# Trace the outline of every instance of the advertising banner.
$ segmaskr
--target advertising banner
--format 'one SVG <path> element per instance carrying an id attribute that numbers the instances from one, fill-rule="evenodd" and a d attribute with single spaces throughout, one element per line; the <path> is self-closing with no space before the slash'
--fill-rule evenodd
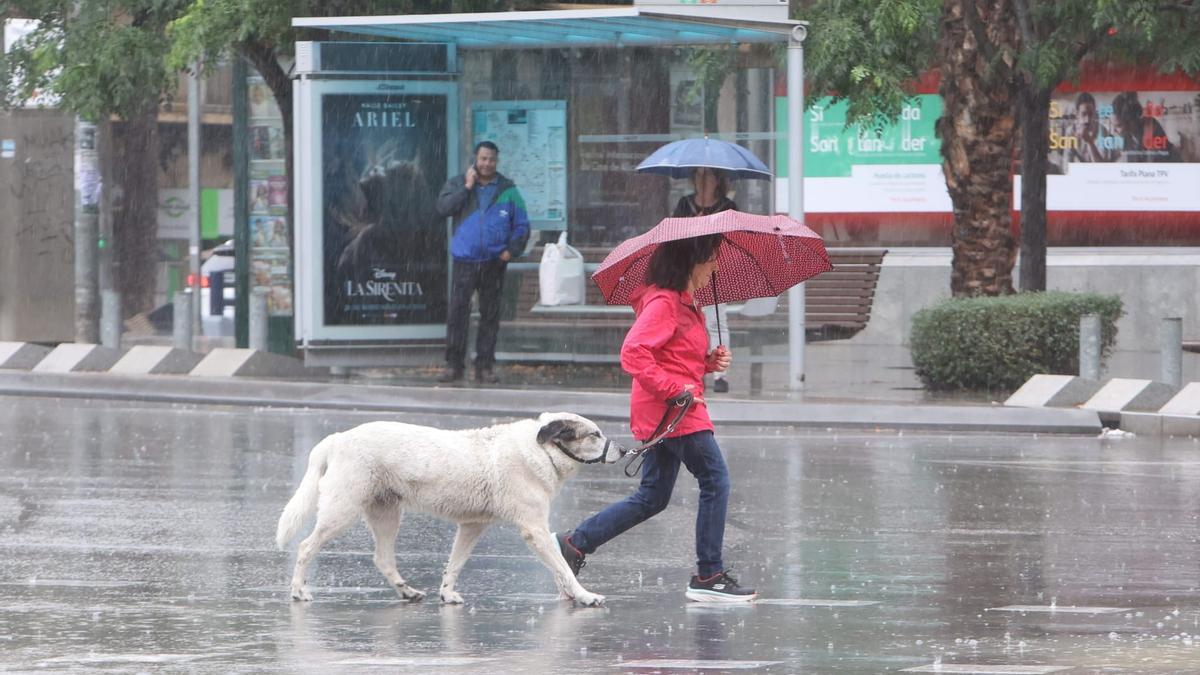
<path id="1" fill-rule="evenodd" d="M 442 324 L 446 317 L 448 279 L 446 221 L 435 213 L 436 197 L 446 177 L 447 97 L 429 94 L 360 92 L 330 93 L 320 97 L 323 204 L 322 228 L 324 324 L 330 326 Z"/>
<path id="2" fill-rule="evenodd" d="M 1200 211 L 1200 192 L 1195 189 L 1200 183 L 1200 112 L 1195 91 L 1085 92 L 1056 94 L 1051 103 L 1049 148 L 1050 172 L 1047 188 L 1048 210 L 1076 211 Z"/>
<path id="3" fill-rule="evenodd" d="M 1200 122 L 1199 91 L 1146 91 L 1098 92 L 1056 93 L 1050 110 L 1048 210 L 1080 212 L 1152 211 L 1167 212 L 1200 211 Z M 897 123 L 869 129 L 855 124 L 846 128 L 845 103 L 831 105 L 826 97 L 804 113 L 805 210 L 809 213 L 948 213 L 953 210 L 946 188 L 934 125 L 942 111 L 940 96 L 925 93 L 903 109 Z M 777 98 L 777 117 L 781 139 L 777 145 L 777 210 L 786 211 L 787 183 L 786 98 Z M 1014 177 L 1014 209 L 1019 209 L 1020 174 Z"/>
<path id="4" fill-rule="evenodd" d="M 272 316 L 288 316 L 294 313 L 293 290 L 289 245 L 288 190 L 285 138 L 282 115 L 269 88 L 259 75 L 247 77 L 249 124 L 248 128 L 249 154 L 248 218 L 251 288 L 267 291 L 268 313 Z"/>
<path id="5" fill-rule="evenodd" d="M 933 128 L 942 111 L 941 98 L 936 95 L 921 95 L 903 108 L 897 123 L 873 128 L 846 124 L 846 102 L 832 103 L 828 97 L 817 101 L 805 114 L 804 145 L 805 189 L 805 210 L 810 213 L 871 212 L 948 212 L 952 209 L 940 163 L 940 146 Z M 778 98 L 776 119 L 783 139 L 777 145 L 776 166 L 780 177 L 787 177 L 786 98 Z M 777 188 L 777 209 L 786 210 L 787 189 L 785 185 Z"/>

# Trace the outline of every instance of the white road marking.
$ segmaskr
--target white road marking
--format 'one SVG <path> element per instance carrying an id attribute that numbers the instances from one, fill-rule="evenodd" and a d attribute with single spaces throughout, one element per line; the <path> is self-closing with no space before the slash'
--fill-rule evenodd
<path id="1" fill-rule="evenodd" d="M 1002 607 L 989 608 L 985 611 L 1002 611 L 1028 613 L 1089 614 L 1115 614 L 1130 611 L 1129 608 L 1094 606 L 1062 606 L 1040 605 L 1011 605 Z"/>
<path id="2" fill-rule="evenodd" d="M 948 664 L 935 664 L 920 666 L 901 670 L 900 672 L 973 674 L 980 675 L 1039 675 L 1065 671 L 1073 668 L 1069 666 L 1004 665 Z"/>
<path id="3" fill-rule="evenodd" d="M 880 601 L 852 600 L 816 599 L 807 599 L 803 598 L 791 599 L 782 598 L 780 599 L 757 599 L 754 604 L 789 606 L 834 607 L 860 607 L 871 606 L 880 604 Z"/>
<path id="4" fill-rule="evenodd" d="M 624 661 L 614 665 L 623 670 L 634 668 L 693 670 L 701 669 L 732 670 L 751 670 L 780 664 L 780 661 L 748 661 L 726 660 L 655 660 Z"/>

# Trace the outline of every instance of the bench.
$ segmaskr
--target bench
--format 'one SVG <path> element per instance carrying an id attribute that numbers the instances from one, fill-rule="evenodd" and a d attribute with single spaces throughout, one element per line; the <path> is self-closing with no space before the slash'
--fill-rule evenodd
<path id="1" fill-rule="evenodd" d="M 585 304 L 542 307 L 539 303 L 538 262 L 515 262 L 510 264 L 505 289 L 508 307 L 503 316 L 498 357 L 511 361 L 559 361 L 615 363 L 619 346 L 634 317 L 631 307 L 606 305 L 597 285 L 588 280 Z M 806 282 L 805 329 L 809 342 L 847 338 L 864 329 L 868 322 L 885 249 L 867 248 L 835 248 L 828 251 L 834 269 Z M 726 305 L 731 341 L 736 346 L 750 346 L 750 362 L 760 369 L 762 362 L 772 359 L 762 356 L 763 346 L 787 342 L 787 294 L 783 294 L 773 314 L 752 317 L 740 314 L 741 305 Z M 581 247 L 589 275 L 609 252 L 608 248 Z"/>

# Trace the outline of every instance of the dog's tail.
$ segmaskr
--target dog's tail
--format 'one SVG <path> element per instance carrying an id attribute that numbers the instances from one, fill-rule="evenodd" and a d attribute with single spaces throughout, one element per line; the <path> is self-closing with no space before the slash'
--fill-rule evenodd
<path id="1" fill-rule="evenodd" d="M 316 445 L 310 453 L 307 470 L 295 493 L 284 508 L 277 525 L 276 544 L 281 550 L 293 538 L 307 519 L 316 510 L 319 493 L 319 481 L 324 474 L 328 465 L 328 457 L 335 435 L 326 438 Z"/>

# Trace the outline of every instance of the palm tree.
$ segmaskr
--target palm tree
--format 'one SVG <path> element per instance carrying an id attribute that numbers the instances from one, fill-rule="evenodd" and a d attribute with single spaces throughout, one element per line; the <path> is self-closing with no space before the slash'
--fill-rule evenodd
<path id="1" fill-rule="evenodd" d="M 942 165 L 954 212 L 951 289 L 954 296 L 1000 295 L 1014 292 L 1012 272 L 1018 247 L 1011 232 L 1011 191 L 1013 150 L 1017 136 L 1016 106 L 1017 84 L 1014 73 L 1017 34 L 1009 0 L 944 0 L 940 31 L 936 48 L 936 61 L 941 73 L 939 92 L 943 99 L 943 114 L 936 126 L 941 142 Z"/>

